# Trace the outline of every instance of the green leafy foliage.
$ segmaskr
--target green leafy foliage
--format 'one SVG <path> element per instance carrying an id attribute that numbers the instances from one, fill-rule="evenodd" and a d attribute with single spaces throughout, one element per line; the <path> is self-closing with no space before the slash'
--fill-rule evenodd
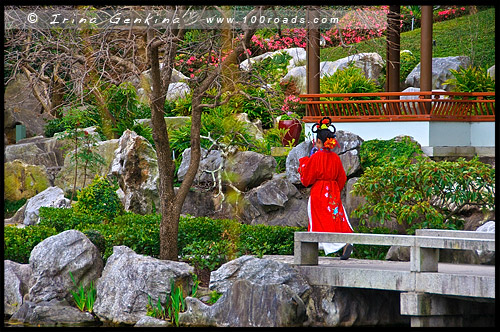
<path id="1" fill-rule="evenodd" d="M 215 304 L 218 300 L 223 294 L 218 292 L 215 290 L 214 290 L 210 293 L 210 297 L 208 301 L 208 304 Z"/>
<path id="2" fill-rule="evenodd" d="M 25 264 L 29 263 L 29 259 L 31 252 L 36 245 L 47 238 L 59 233 L 55 228 L 39 225 L 27 226 L 23 228 L 18 228 L 15 226 L 8 225 L 4 227 L 4 259 L 6 259 L 20 263 Z"/>
<path id="3" fill-rule="evenodd" d="M 367 203 L 352 211 L 355 217 L 360 218 L 363 225 L 367 221 L 383 223 L 394 218 L 409 233 L 413 233 L 415 228 L 430 228 L 459 229 L 464 222 L 459 213 L 467 205 L 477 205 L 483 210 L 494 210 L 495 204 L 495 169 L 488 165 L 480 162 L 476 157 L 469 161 L 461 158 L 456 161 L 443 161 L 437 162 L 420 160 L 413 163 L 409 160 L 405 163 L 390 162 L 383 166 L 368 167 L 362 176 L 353 187 L 353 194 L 366 197 Z"/>
<path id="4" fill-rule="evenodd" d="M 400 55 L 400 81 L 403 82 L 405 81 L 407 77 L 411 72 L 418 64 L 419 60 L 413 53 L 409 52 L 401 52 Z"/>
<path id="5" fill-rule="evenodd" d="M 107 221 L 111 220 L 116 216 L 123 212 L 123 206 L 116 192 L 117 186 L 112 184 L 104 177 L 97 175 L 96 176 L 91 184 L 81 190 L 78 194 L 78 202 L 74 205 L 75 212 L 90 215 L 98 215 Z"/>
<path id="6" fill-rule="evenodd" d="M 159 295 L 157 302 L 153 305 L 152 298 L 148 294 L 147 315 L 156 318 L 166 320 L 170 320 L 175 326 L 179 327 L 179 314 L 187 309 L 186 308 L 185 299 L 183 290 L 182 285 L 176 286 L 173 277 L 171 280 L 170 291 L 166 291 L 166 299 L 165 304 L 163 304 Z"/>
<path id="7" fill-rule="evenodd" d="M 353 64 L 351 64 L 343 69 L 337 71 L 331 75 L 324 76 L 320 81 L 320 93 L 324 94 L 339 93 L 361 93 L 380 92 L 376 84 L 373 80 L 366 78 L 361 68 L 358 67 Z M 372 99 L 375 97 L 357 97 L 355 98 L 361 100 L 366 99 Z M 324 100 L 342 100 L 342 98 L 327 98 Z"/>
<path id="8" fill-rule="evenodd" d="M 4 218 L 9 218 L 11 217 L 25 204 L 27 200 L 28 199 L 24 198 L 23 199 L 16 201 L 14 201 L 4 200 Z"/>
<path id="9" fill-rule="evenodd" d="M 164 107 L 165 116 L 190 116 L 192 112 L 192 94 L 188 94 L 183 98 L 179 98 L 174 100 L 170 100 L 166 99 Z"/>
<path id="10" fill-rule="evenodd" d="M 38 225 L 53 228 L 58 232 L 62 232 L 69 229 L 76 229 L 81 230 L 88 227 L 101 224 L 103 220 L 103 218 L 95 214 L 89 214 L 77 212 L 74 208 L 41 207 L 39 210 L 40 221 Z"/>
<path id="11" fill-rule="evenodd" d="M 449 85 L 453 86 L 452 91 L 459 92 L 495 92 L 495 82 L 488 74 L 486 69 L 475 67 L 468 67 L 466 68 L 460 67 L 459 70 L 450 69 L 450 71 L 454 77 L 444 82 L 444 85 Z M 488 98 L 494 99 L 494 96 Z"/>
<path id="12" fill-rule="evenodd" d="M 151 111 L 148 105 L 141 103 L 138 98 L 135 87 L 129 82 L 124 82 L 117 86 L 112 84 L 109 85 L 105 91 L 105 97 L 108 109 L 111 114 L 116 120 L 116 126 L 112 129 L 119 137 L 127 129 L 133 130 L 134 124 L 134 120 L 138 119 L 151 118 Z M 100 121 L 100 116 L 96 120 Z M 102 120 L 100 124 L 102 125 Z"/>
<path id="13" fill-rule="evenodd" d="M 233 244 L 229 240 L 213 241 L 204 240 L 198 241 L 189 244 L 183 248 L 183 252 L 182 259 L 188 262 L 198 269 L 208 269 L 211 271 L 215 270 L 223 264 L 227 262 L 230 254 L 230 249 Z"/>
<path id="14" fill-rule="evenodd" d="M 239 249 L 242 254 L 253 254 L 261 257 L 264 255 L 289 255 L 293 254 L 294 242 L 294 233 L 298 231 L 305 231 L 305 227 L 288 227 L 264 225 L 251 225 L 241 224 L 241 231 Z"/>
<path id="15" fill-rule="evenodd" d="M 423 156 L 423 152 L 417 142 L 412 141 L 410 137 L 404 136 L 399 142 L 395 139 L 385 140 L 379 140 L 377 139 L 365 141 L 361 144 L 360 151 L 360 157 L 361 165 L 363 169 L 374 166 L 382 166 L 390 162 L 395 162 L 399 164 L 403 163 L 410 159 L 417 158 Z"/>
<path id="16" fill-rule="evenodd" d="M 229 145 L 230 144 L 243 147 L 256 146 L 256 140 L 248 131 L 243 122 L 237 120 L 234 116 L 233 112 L 229 109 L 217 107 L 207 112 L 203 112 L 201 120 L 202 125 L 200 129 L 201 136 L 208 137 L 209 133 L 211 138 L 218 142 Z M 169 133 L 170 145 L 175 152 L 175 156 L 180 156 L 184 150 L 190 147 L 191 131 L 191 123 L 190 121 L 185 125 Z M 201 138 L 201 147 L 208 149 L 214 144 L 209 140 L 205 138 Z"/>
<path id="17" fill-rule="evenodd" d="M 69 274 L 73 283 L 77 290 L 77 291 L 72 290 L 70 291 L 73 297 L 73 299 L 78 309 L 82 311 L 87 311 L 92 313 L 97 293 L 96 289 L 92 280 L 88 288 L 84 287 L 82 283 L 78 286 L 70 270 Z"/>

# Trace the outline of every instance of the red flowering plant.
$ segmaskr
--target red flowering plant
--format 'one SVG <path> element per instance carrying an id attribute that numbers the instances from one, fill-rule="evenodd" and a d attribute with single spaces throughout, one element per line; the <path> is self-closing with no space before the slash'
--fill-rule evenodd
<path id="1" fill-rule="evenodd" d="M 297 96 L 293 95 L 289 95 L 284 99 L 284 103 L 281 109 L 283 113 L 280 119 L 283 120 L 289 120 L 296 119 L 300 120 L 301 116 L 299 113 L 301 113 L 304 109 L 304 105 L 300 104 L 300 98 Z"/>

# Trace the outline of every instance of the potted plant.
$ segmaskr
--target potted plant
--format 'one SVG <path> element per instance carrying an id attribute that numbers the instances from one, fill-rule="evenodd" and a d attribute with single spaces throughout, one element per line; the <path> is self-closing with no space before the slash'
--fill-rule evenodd
<path id="1" fill-rule="evenodd" d="M 283 107 L 280 109 L 285 113 L 281 115 L 278 124 L 278 128 L 282 129 L 287 129 L 283 138 L 282 137 L 282 142 L 283 146 L 295 146 L 298 144 L 302 130 L 302 125 L 299 114 L 296 112 L 303 106 L 299 103 L 300 99 L 296 96 L 290 95 L 285 98 Z"/>

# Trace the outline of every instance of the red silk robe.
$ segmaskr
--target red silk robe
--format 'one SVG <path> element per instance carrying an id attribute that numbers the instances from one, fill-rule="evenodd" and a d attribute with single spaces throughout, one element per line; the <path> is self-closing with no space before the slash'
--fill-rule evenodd
<path id="1" fill-rule="evenodd" d="M 309 157 L 304 157 L 299 160 L 299 172 L 302 184 L 307 187 L 312 185 L 309 202 L 310 208 L 308 231 L 323 232 L 329 232 L 352 233 L 353 231 L 344 210 L 340 197 L 340 193 L 344 186 L 347 178 L 340 159 L 336 153 L 323 148 Z"/>

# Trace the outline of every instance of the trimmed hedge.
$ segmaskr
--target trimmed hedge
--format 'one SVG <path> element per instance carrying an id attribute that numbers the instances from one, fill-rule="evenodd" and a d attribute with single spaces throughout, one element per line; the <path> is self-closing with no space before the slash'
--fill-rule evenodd
<path id="1" fill-rule="evenodd" d="M 36 245 L 45 239 L 59 233 L 55 228 L 51 227 L 38 225 L 28 226 L 21 228 L 11 225 L 4 226 L 4 260 L 9 260 L 24 264 L 29 263 L 29 259 L 31 252 Z"/>
<path id="2" fill-rule="evenodd" d="M 108 222 L 97 216 L 84 215 L 71 209 L 49 208 L 40 208 L 40 224 L 24 228 L 6 227 L 5 236 L 5 259 L 27 264 L 32 248 L 37 244 L 48 237 L 69 229 L 75 229 L 90 235 L 90 239 L 98 246 L 105 260 L 112 254 L 113 246 L 125 245 L 140 254 L 158 258 L 160 250 L 160 239 L 159 232 L 161 219 L 159 214 L 141 215 L 128 212 Z M 293 234 L 297 231 L 306 231 L 304 227 L 291 227 L 260 225 L 245 225 L 232 220 L 211 219 L 206 217 L 181 217 L 179 222 L 178 247 L 181 259 L 197 261 L 211 267 L 218 266 L 224 262 L 220 255 L 229 260 L 245 254 L 261 256 L 267 254 L 293 255 Z M 205 261 L 199 257 L 218 255 Z"/>

